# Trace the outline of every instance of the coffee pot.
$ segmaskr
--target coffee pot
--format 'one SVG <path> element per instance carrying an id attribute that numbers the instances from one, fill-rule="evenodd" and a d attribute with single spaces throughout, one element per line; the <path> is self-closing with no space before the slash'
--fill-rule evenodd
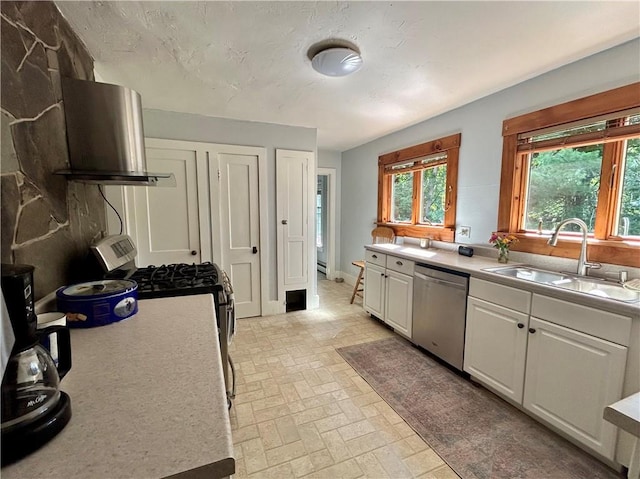
<path id="1" fill-rule="evenodd" d="M 1 269 L 2 293 L 15 341 L 5 368 L 1 386 L 1 457 L 3 466 L 21 458 L 42 446 L 64 428 L 71 418 L 70 400 L 68 395 L 60 390 L 60 380 L 71 369 L 71 354 L 69 330 L 63 326 L 54 326 L 36 331 L 37 319 L 34 308 L 33 273 L 35 267 L 28 265 L 16 265 L 2 264 Z M 55 364 L 48 350 L 40 344 L 40 339 L 56 335 L 58 350 L 58 365 Z M 2 318 L 4 331 L 4 323 L 7 318 Z"/>

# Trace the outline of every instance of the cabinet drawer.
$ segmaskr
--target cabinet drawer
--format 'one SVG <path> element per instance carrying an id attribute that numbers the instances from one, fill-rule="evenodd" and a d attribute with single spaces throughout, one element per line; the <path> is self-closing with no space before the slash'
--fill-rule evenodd
<path id="1" fill-rule="evenodd" d="M 368 250 L 365 250 L 365 261 L 371 263 L 384 267 L 386 266 L 386 254 L 381 253 Z"/>
<path id="2" fill-rule="evenodd" d="M 470 278 L 469 295 L 522 313 L 529 314 L 531 303 L 531 294 L 530 292 L 474 278 Z"/>
<path id="3" fill-rule="evenodd" d="M 394 271 L 406 274 L 412 276 L 414 272 L 414 261 L 403 258 L 388 255 L 386 259 L 386 268 Z"/>
<path id="4" fill-rule="evenodd" d="M 533 294 L 531 316 L 546 320 L 556 324 L 625 346 L 629 346 L 631 327 L 631 318 L 565 301 L 537 294 Z"/>

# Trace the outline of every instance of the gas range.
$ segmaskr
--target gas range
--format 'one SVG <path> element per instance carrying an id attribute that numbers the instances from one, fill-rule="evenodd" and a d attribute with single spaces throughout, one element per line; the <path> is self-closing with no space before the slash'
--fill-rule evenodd
<path id="1" fill-rule="evenodd" d="M 142 299 L 201 294 L 214 294 L 217 306 L 229 303 L 233 290 L 229 279 L 225 272 L 216 264 L 209 262 L 197 264 L 180 263 L 157 266 L 153 265 L 141 268 L 121 268 L 108 272 L 105 276 L 109 279 L 127 279 L 135 281 L 138 285 L 138 297 Z"/>

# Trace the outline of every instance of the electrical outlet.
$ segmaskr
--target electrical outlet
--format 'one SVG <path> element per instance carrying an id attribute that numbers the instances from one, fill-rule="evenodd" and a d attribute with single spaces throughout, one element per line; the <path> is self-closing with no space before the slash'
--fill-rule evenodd
<path id="1" fill-rule="evenodd" d="M 471 236 L 471 230 L 470 226 L 460 226 L 457 232 L 457 236 L 461 238 L 470 238 Z"/>

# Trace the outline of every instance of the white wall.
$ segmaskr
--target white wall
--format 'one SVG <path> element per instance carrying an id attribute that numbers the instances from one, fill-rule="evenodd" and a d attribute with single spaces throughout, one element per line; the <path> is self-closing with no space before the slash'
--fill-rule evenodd
<path id="1" fill-rule="evenodd" d="M 276 222 L 276 187 L 275 148 L 316 152 L 317 146 L 317 130 L 313 128 L 298 127 L 256 122 L 252 122 L 157 110 L 143 110 L 145 137 L 225 144 L 265 147 L 267 152 L 268 198 L 267 208 L 269 229 L 268 233 L 270 249 L 267 253 L 270 274 L 269 285 L 269 300 L 277 301 Z M 315 270 L 315 260 L 310 271 L 311 275 Z"/>
<path id="2" fill-rule="evenodd" d="M 341 182 L 341 167 L 342 163 L 341 158 L 341 153 L 337 151 L 327 150 L 318 150 L 318 159 L 317 164 L 319 168 L 331 168 L 336 170 L 336 185 L 331 186 L 336 189 L 336 202 L 335 235 L 336 240 L 335 251 L 335 266 L 336 270 L 334 273 L 341 271 L 340 253 L 341 249 L 341 212 L 342 208 L 341 203 Z"/>
<path id="3" fill-rule="evenodd" d="M 555 70 L 436 117 L 342 153 L 342 194 L 341 269 L 350 274 L 356 274 L 350 261 L 362 258 L 364 245 L 370 243 L 370 232 L 374 225 L 377 211 L 377 160 L 379 155 L 458 132 L 462 133 L 459 163 L 457 214 L 456 225 L 471 226 L 471 238 L 464 242 L 486 245 L 491 232 L 497 227 L 497 217 L 502 148 L 501 128 L 503 120 L 525 113 L 639 81 L 640 73 L 640 39 L 630 42 Z"/>

